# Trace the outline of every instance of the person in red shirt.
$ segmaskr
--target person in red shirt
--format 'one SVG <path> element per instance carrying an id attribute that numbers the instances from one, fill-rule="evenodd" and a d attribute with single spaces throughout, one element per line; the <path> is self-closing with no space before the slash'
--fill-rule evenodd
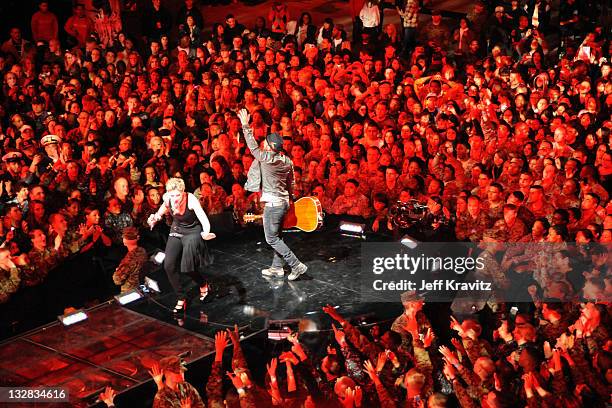
<path id="1" fill-rule="evenodd" d="M 49 42 L 50 40 L 58 38 L 58 21 L 56 15 L 49 11 L 49 5 L 47 0 L 43 0 L 39 2 L 39 10 L 31 17 L 31 26 L 33 38 L 35 42 L 42 41 Z"/>
<path id="2" fill-rule="evenodd" d="M 83 4 L 77 4 L 74 8 L 74 14 L 66 22 L 64 29 L 68 34 L 76 39 L 78 47 L 84 47 L 87 39 L 93 31 L 93 23 L 85 14 L 85 10 Z"/>

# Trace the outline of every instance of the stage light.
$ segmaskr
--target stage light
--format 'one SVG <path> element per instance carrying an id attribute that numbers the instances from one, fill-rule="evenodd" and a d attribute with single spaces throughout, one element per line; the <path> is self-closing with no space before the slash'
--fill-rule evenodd
<path id="1" fill-rule="evenodd" d="M 159 265 L 163 264 L 163 263 L 165 259 L 165 253 L 162 251 L 156 251 L 151 257 L 150 259 L 156 264 Z"/>
<path id="2" fill-rule="evenodd" d="M 148 277 L 145 277 L 144 282 L 145 282 L 145 286 L 151 290 L 158 293 L 162 293 L 161 292 L 158 282 Z"/>
<path id="3" fill-rule="evenodd" d="M 409 248 L 409 249 L 413 249 L 417 247 L 418 246 L 418 242 L 409 236 L 405 235 L 400 241 L 401 244 Z"/>
<path id="4" fill-rule="evenodd" d="M 136 289 L 132 290 L 115 296 L 115 300 L 121 305 L 125 305 L 140 299 L 143 297 L 142 293 Z"/>
<path id="5" fill-rule="evenodd" d="M 342 235 L 354 236 L 359 237 L 364 237 L 366 225 L 364 224 L 352 222 L 345 221 L 341 221 L 339 225 L 339 229 Z"/>
<path id="6" fill-rule="evenodd" d="M 59 316 L 58 315 L 58 319 L 64 326 L 68 326 L 85 320 L 89 317 L 88 316 L 85 312 L 81 310 L 78 310 L 73 312 Z"/>

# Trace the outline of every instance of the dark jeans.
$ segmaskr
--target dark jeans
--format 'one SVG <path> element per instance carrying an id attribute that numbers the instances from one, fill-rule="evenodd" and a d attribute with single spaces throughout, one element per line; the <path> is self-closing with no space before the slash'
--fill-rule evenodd
<path id="1" fill-rule="evenodd" d="M 263 224 L 266 241 L 274 250 L 274 258 L 271 266 L 277 268 L 282 268 L 284 264 L 288 264 L 292 269 L 300 263 L 300 262 L 293 252 L 291 250 L 285 243 L 281 237 L 283 218 L 289 207 L 288 203 L 274 207 L 268 206 L 264 206 Z"/>
<path id="2" fill-rule="evenodd" d="M 400 56 L 407 59 L 409 56 L 409 51 L 414 47 L 416 36 L 416 28 L 408 27 L 403 27 L 403 34 L 401 54 Z"/>

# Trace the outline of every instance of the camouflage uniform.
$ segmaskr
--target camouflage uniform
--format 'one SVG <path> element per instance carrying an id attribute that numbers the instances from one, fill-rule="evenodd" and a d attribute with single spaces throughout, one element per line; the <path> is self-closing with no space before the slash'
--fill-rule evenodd
<path id="1" fill-rule="evenodd" d="M 503 238 L 501 239 L 505 242 L 519 242 L 527 233 L 527 229 L 524 223 L 517 217 L 513 223 L 509 226 L 502 218 L 495 222 L 493 228 L 502 234 Z"/>
<path id="2" fill-rule="evenodd" d="M 504 202 L 502 202 L 496 206 L 492 207 L 488 201 L 484 201 L 486 202 L 483 202 L 483 211 L 486 211 L 491 223 L 492 221 L 494 224 L 494 222 L 502 218 L 503 218 L 503 208 Z"/>
<path id="3" fill-rule="evenodd" d="M 66 256 L 78 253 L 85 244 L 85 240 L 80 236 L 77 230 L 73 229 L 68 229 L 68 230 L 62 240 L 62 248 L 64 248 L 66 252 Z M 53 233 L 50 239 L 54 239 L 55 235 Z"/>
<path id="4" fill-rule="evenodd" d="M 334 202 L 332 208 L 332 213 L 339 215 L 343 215 L 345 214 L 350 215 L 361 216 L 365 218 L 369 217 L 370 213 L 370 207 L 368 199 L 364 195 L 360 194 L 357 194 L 349 198 L 344 195 L 340 195 Z"/>
<path id="5" fill-rule="evenodd" d="M 578 197 L 574 196 L 568 196 L 560 193 L 552 196 L 552 201 L 555 208 L 561 208 L 565 209 L 572 208 L 579 208 L 581 203 Z"/>
<path id="6" fill-rule="evenodd" d="M 223 374 L 222 367 L 223 363 L 219 361 L 214 361 L 211 370 L 206 386 L 206 392 L 207 400 L 209 407 L 214 408 L 220 408 L 225 406 L 223 402 Z"/>
<path id="7" fill-rule="evenodd" d="M 403 328 L 408 324 L 409 318 L 405 313 L 401 313 L 403 314 L 396 318 L 392 324 L 391 329 L 392 331 L 396 332 L 402 336 L 402 345 L 405 350 L 409 350 L 411 345 L 411 340 L 412 336 L 409 337 L 409 333 Z M 418 311 L 416 314 L 417 325 L 419 334 L 425 334 L 427 330 L 431 328 L 431 325 L 425 314 L 421 311 Z"/>
<path id="8" fill-rule="evenodd" d="M 491 283 L 492 289 L 491 295 L 483 294 L 481 300 L 480 304 L 484 307 L 483 301 L 495 312 L 499 310 L 500 303 L 504 301 L 504 291 L 510 286 L 510 282 L 504 270 L 500 265 L 494 254 L 486 248 L 480 255 L 484 267 L 474 273 L 474 277 Z M 493 231 L 494 235 L 498 236 L 498 241 L 501 241 L 501 236 Z"/>
<path id="9" fill-rule="evenodd" d="M 535 217 L 536 218 L 542 218 L 542 217 L 546 218 L 550 221 L 551 218 L 554 211 L 554 207 L 546 201 L 543 206 L 539 209 L 535 209 L 533 208 L 532 203 L 527 203 L 526 207 L 528 208 Z"/>
<path id="10" fill-rule="evenodd" d="M 519 186 L 519 176 L 513 176 L 506 174 L 504 174 L 499 178 L 498 182 L 504 187 L 506 191 L 514 191 L 518 190 Z"/>
<path id="11" fill-rule="evenodd" d="M 181 408 L 181 400 L 184 400 L 188 398 L 191 400 L 191 407 L 196 408 L 204 408 L 205 406 L 197 390 L 191 384 L 184 382 L 178 385 L 178 390 L 174 391 L 168 387 L 163 387 L 162 389 L 158 390 L 153 403 L 153 408 Z"/>
<path id="12" fill-rule="evenodd" d="M 372 199 L 375 194 L 380 193 L 384 194 L 388 199 L 388 203 L 393 203 L 397 201 L 399 197 L 401 190 L 401 185 L 397 181 L 393 189 L 389 189 L 386 183 L 382 184 L 377 184 L 372 187 L 372 193 L 371 195 Z"/>
<path id="13" fill-rule="evenodd" d="M 140 274 L 144 265 L 148 259 L 145 249 L 141 247 L 137 247 L 126 254 L 119 264 L 113 276 L 113 280 L 116 285 L 121 285 L 121 293 L 126 292 L 131 290 L 137 288 L 140 283 Z"/>
<path id="14" fill-rule="evenodd" d="M 344 191 L 345 184 L 347 180 L 354 177 L 350 177 L 347 173 L 343 173 L 338 176 L 335 188 L 331 188 L 326 187 L 330 196 L 336 197 L 338 192 L 341 193 Z M 356 179 L 359 183 L 358 191 L 362 194 L 367 197 L 370 195 L 370 186 L 369 181 L 367 176 L 361 173 L 356 177 L 353 178 Z"/>
<path id="15" fill-rule="evenodd" d="M 62 258 L 61 254 L 53 248 L 46 248 L 43 250 L 32 249 L 27 255 L 29 260 L 29 266 L 22 269 L 22 281 L 25 286 L 35 286 L 43 282 L 51 270 L 58 265 Z"/>
<path id="16" fill-rule="evenodd" d="M 485 212 L 481 211 L 478 216 L 474 219 L 467 211 L 461 215 L 457 221 L 456 231 L 456 235 L 459 240 L 463 240 L 468 239 L 473 242 L 481 241 L 485 230 L 489 227 L 489 218 Z"/>
<path id="17" fill-rule="evenodd" d="M 18 290 L 21 280 L 20 274 L 19 270 L 15 266 L 8 271 L 0 268 L 0 304 L 7 302 L 10 296 Z"/>

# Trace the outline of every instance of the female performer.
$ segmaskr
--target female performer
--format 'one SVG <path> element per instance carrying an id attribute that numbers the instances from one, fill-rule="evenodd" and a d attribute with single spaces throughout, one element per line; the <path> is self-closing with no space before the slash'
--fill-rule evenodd
<path id="1" fill-rule="evenodd" d="M 198 284 L 200 292 L 200 302 L 205 299 L 209 291 L 209 286 L 201 273 L 201 269 L 209 263 L 209 259 L 206 246 L 203 240 L 209 240 L 215 238 L 215 234 L 210 232 L 210 223 L 198 200 L 193 194 L 185 192 L 185 182 L 179 178 L 170 178 L 166 184 L 166 192 L 163 197 L 163 202 L 157 212 L 149 216 L 148 225 L 152 228 L 167 212 L 171 215 L 173 220 L 165 251 L 164 267 L 171 285 L 177 294 L 178 300 L 173 312 L 177 313 L 186 308 L 186 289 L 181 283 L 179 272 L 189 274 L 192 279 Z"/>

